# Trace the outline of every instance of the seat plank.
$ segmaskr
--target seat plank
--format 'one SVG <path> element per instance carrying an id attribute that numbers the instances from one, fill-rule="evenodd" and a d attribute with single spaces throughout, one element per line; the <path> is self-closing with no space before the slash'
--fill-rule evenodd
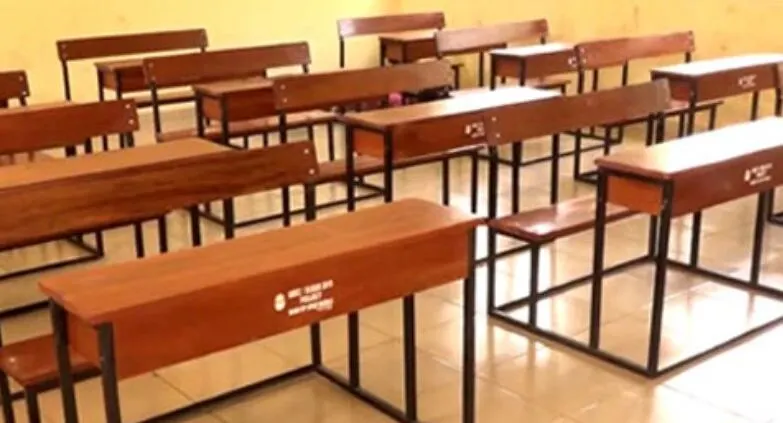
<path id="1" fill-rule="evenodd" d="M 59 381 L 59 375 L 55 353 L 54 339 L 52 335 L 46 335 L 16 342 L 0 348 L 0 369 L 13 380 L 24 388 L 44 384 L 55 383 Z M 73 372 L 76 375 L 98 370 L 88 360 L 79 354 L 71 351 L 70 355 Z"/>

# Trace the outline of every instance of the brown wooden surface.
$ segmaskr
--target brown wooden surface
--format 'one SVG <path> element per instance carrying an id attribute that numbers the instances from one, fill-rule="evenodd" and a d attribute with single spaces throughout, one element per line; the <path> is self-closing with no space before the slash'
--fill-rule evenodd
<path id="1" fill-rule="evenodd" d="M 275 99 L 271 80 L 264 78 L 253 78 L 249 79 L 219 82 L 208 84 L 202 84 L 194 87 L 194 91 L 202 95 L 202 111 L 205 118 L 219 122 L 224 119 L 223 106 L 224 102 L 227 113 L 226 119 L 230 121 L 239 121 L 271 116 L 276 114 Z"/>
<path id="2" fill-rule="evenodd" d="M 438 55 L 434 36 L 436 31 L 432 30 L 422 30 L 418 31 L 410 31 L 380 35 L 379 40 L 383 47 L 384 59 L 394 63 L 412 63 L 422 59 L 434 58 Z"/>
<path id="3" fill-rule="evenodd" d="M 523 66 L 527 79 L 537 78 L 573 72 L 577 70 L 576 60 L 573 45 L 565 43 L 549 43 L 544 44 L 507 48 L 490 51 L 492 59 L 495 63 L 495 76 L 518 79 Z"/>
<path id="4" fill-rule="evenodd" d="M 593 228 L 595 224 L 596 216 L 595 210 L 596 200 L 592 197 L 584 197 L 565 201 L 552 206 L 529 210 L 513 215 L 506 216 L 489 222 L 488 225 L 502 234 L 529 242 L 538 243 L 544 243 L 552 241 L 558 238 L 570 235 Z M 615 221 L 632 216 L 635 212 L 628 209 L 610 204 L 607 208 L 607 223 Z"/>
<path id="5" fill-rule="evenodd" d="M 143 260 L 77 272 L 44 280 L 40 284 L 42 290 L 69 311 L 69 332 L 73 348 L 96 362 L 95 333 L 89 326 L 110 321 L 115 327 L 116 354 L 119 377 L 128 377 L 246 343 L 464 278 L 468 270 L 468 234 L 480 220 L 455 210 L 417 199 L 407 199 L 305 224 L 241 238 L 200 248 L 180 251 Z M 302 300 L 320 300 L 306 290 L 310 286 L 329 287 L 321 291 L 321 300 L 330 301 L 332 306 L 295 313 Z M 308 298 L 292 295 L 299 287 Z"/>
<path id="6" fill-rule="evenodd" d="M 243 109 L 239 116 L 247 112 L 245 116 L 248 120 L 235 121 L 235 116 L 230 114 L 229 131 L 232 137 L 251 136 L 266 132 L 278 130 L 280 126 L 278 117 L 253 118 L 253 115 L 264 115 L 257 109 Z M 303 127 L 309 125 L 315 125 L 337 120 L 337 116 L 332 112 L 316 111 L 305 112 L 288 114 L 286 126 L 290 129 Z M 164 142 L 199 136 L 196 128 L 190 128 L 163 132 L 156 135 L 157 141 Z M 221 123 L 213 122 L 206 126 L 202 138 L 218 141 L 223 140 Z"/>
<path id="7" fill-rule="evenodd" d="M 53 102 L 39 103 L 29 104 L 22 107 L 16 107 L 5 109 L 0 110 L 0 116 L 11 114 L 24 113 L 29 113 L 38 110 L 46 109 L 59 108 L 69 104 L 78 104 L 68 101 L 55 101 Z"/>
<path id="8" fill-rule="evenodd" d="M 488 51 L 495 48 L 501 48 L 513 42 L 537 40 L 547 37 L 549 32 L 547 19 L 536 19 L 527 21 L 504 23 L 467 28 L 445 29 L 435 33 L 437 51 L 443 55 Z"/>
<path id="9" fill-rule="evenodd" d="M 590 41 L 577 44 L 575 48 L 580 66 L 584 69 L 598 69 L 606 67 L 619 66 L 630 60 L 652 58 L 669 55 L 689 53 L 695 51 L 695 43 L 692 31 L 667 34 L 616 38 Z"/>
<path id="10" fill-rule="evenodd" d="M 0 102 L 6 102 L 7 100 L 24 98 L 29 96 L 29 88 L 26 73 L 20 70 L 21 71 L 10 71 L 0 72 Z"/>
<path id="11" fill-rule="evenodd" d="M 178 50 L 206 48 L 208 43 L 206 29 L 189 29 L 183 30 L 103 36 L 85 38 L 69 39 L 57 41 L 57 46 L 59 57 L 63 61 L 147 53 Z"/>
<path id="12" fill-rule="evenodd" d="M 673 73 L 655 68 L 652 72 L 652 78 L 669 79 L 673 98 L 683 101 L 689 101 L 691 95 L 697 95 L 697 101 L 721 99 L 738 95 L 776 88 L 775 63 L 749 65 L 755 61 L 745 61 L 748 66 L 734 67 L 727 66 L 722 70 L 718 70 L 717 66 L 709 68 L 713 71 L 704 73 L 696 72 L 692 75 Z M 779 63 L 783 63 L 783 55 L 781 55 Z M 701 70 L 707 70 L 705 65 Z M 731 63 L 727 61 L 727 65 Z"/>
<path id="13" fill-rule="evenodd" d="M 750 54 L 712 59 L 702 60 L 655 68 L 652 71 L 654 75 L 688 77 L 699 77 L 705 75 L 749 68 L 754 68 L 761 65 L 776 65 L 783 62 L 783 54 L 775 53 L 767 54 Z"/>
<path id="14" fill-rule="evenodd" d="M 769 190 L 783 183 L 783 140 L 780 136 L 783 131 L 783 118 L 768 118 L 763 120 L 730 126 L 640 150 L 617 153 L 596 159 L 596 164 L 600 170 L 621 173 L 649 179 L 651 184 L 667 181 L 674 184 L 673 210 L 675 217 L 748 195 Z M 638 211 L 649 211 L 650 205 L 661 201 L 660 190 L 627 192 L 617 189 L 613 191 L 610 186 L 609 201 Z M 625 184 L 625 191 L 633 191 L 639 184 Z"/>
<path id="15" fill-rule="evenodd" d="M 658 80 L 652 82 L 570 96 L 560 96 L 532 102 L 510 105 L 498 108 L 490 114 L 489 142 L 493 144 L 504 144 L 589 127 L 638 119 L 667 110 L 670 104 L 667 81 Z"/>
<path id="16" fill-rule="evenodd" d="M 25 213 L 5 213 L 0 218 L 0 248 L 34 243 L 81 231 L 114 226 L 152 217 L 171 210 L 205 202 L 247 194 L 305 181 L 318 173 L 314 148 L 311 142 L 295 142 L 269 148 L 246 151 L 230 150 L 205 140 L 190 139 L 47 162 L 26 166 L 0 167 L 0 193 L 6 206 L 14 210 L 25 210 Z"/>
<path id="17" fill-rule="evenodd" d="M 135 103 L 129 100 L 89 103 L 65 103 L 61 105 L 36 108 L 18 108 L 16 112 L 8 112 L 0 114 L 0 154 L 18 153 L 79 144 L 92 137 L 103 135 L 134 132 L 139 127 Z"/>
<path id="18" fill-rule="evenodd" d="M 308 65 L 310 61 L 309 47 L 306 42 L 290 43 L 233 49 L 220 50 L 207 52 L 145 59 L 143 63 L 145 75 L 147 82 L 154 82 L 159 88 L 192 85 L 202 83 L 251 77 L 260 77 L 265 75 L 266 70 L 281 67 Z"/>
<path id="19" fill-rule="evenodd" d="M 406 31 L 430 29 L 442 29 L 445 25 L 445 16 L 443 12 L 427 12 L 423 13 L 402 14 L 341 19 L 337 21 L 338 31 L 338 35 L 344 38 L 356 36 L 371 35 Z"/>
<path id="20" fill-rule="evenodd" d="M 0 348 L 0 370 L 22 387 L 32 387 L 42 383 L 59 381 L 59 373 L 55 353 L 55 343 L 52 335 L 46 335 L 15 342 Z M 77 375 L 97 368 L 79 354 L 71 352 L 71 364 L 73 373 Z"/>
<path id="21" fill-rule="evenodd" d="M 343 105 L 376 98 L 399 92 L 415 92 L 426 89 L 447 87 L 452 84 L 453 76 L 450 64 L 446 61 L 433 61 L 429 62 L 353 70 L 344 70 L 303 75 L 280 76 L 274 79 L 274 87 L 276 106 L 279 111 L 290 112 Z"/>

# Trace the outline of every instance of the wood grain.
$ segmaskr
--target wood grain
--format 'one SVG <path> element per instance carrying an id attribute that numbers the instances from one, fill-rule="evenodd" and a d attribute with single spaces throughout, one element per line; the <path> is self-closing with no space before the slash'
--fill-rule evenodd
<path id="1" fill-rule="evenodd" d="M 176 50 L 196 49 L 206 48 L 208 44 L 206 29 L 188 29 L 183 30 L 127 34 L 82 38 L 60 40 L 56 42 L 60 60 L 64 61 L 157 52 Z"/>

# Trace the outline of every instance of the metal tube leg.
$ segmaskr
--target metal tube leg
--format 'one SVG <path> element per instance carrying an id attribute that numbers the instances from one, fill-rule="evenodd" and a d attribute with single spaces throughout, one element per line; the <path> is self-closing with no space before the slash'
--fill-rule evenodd
<path id="1" fill-rule="evenodd" d="M 137 222 L 133 224 L 134 238 L 136 253 L 137 258 L 142 258 L 146 256 L 145 250 L 143 228 L 143 222 Z"/>
<path id="2" fill-rule="evenodd" d="M 262 135 L 262 143 L 263 147 L 268 147 L 269 145 L 269 137 L 268 132 L 264 132 Z"/>
<path id="3" fill-rule="evenodd" d="M 529 313 L 529 324 L 535 326 L 537 325 L 537 311 L 538 291 L 539 273 L 540 245 L 533 244 L 530 251 L 531 265 L 530 274 Z"/>
<path id="4" fill-rule="evenodd" d="M 200 246 L 202 242 L 199 211 L 197 206 L 192 206 L 194 207 L 189 208 L 190 228 L 191 234 L 191 241 L 193 247 Z"/>
<path id="5" fill-rule="evenodd" d="M 702 214 L 700 211 L 692 214 L 692 227 L 691 240 L 690 259 L 689 263 L 691 267 L 697 267 L 699 262 L 700 240 L 701 231 L 702 223 Z"/>
<path id="6" fill-rule="evenodd" d="M 757 119 L 758 117 L 759 95 L 759 91 L 754 91 L 752 95 L 750 120 L 753 121 Z"/>
<path id="7" fill-rule="evenodd" d="M 604 265 L 605 233 L 606 221 L 607 181 L 607 177 L 605 173 L 599 170 L 598 172 L 596 202 L 596 219 L 594 241 L 593 274 L 592 282 L 589 345 L 594 349 L 598 349 L 600 342 L 601 312 L 602 302 L 602 288 Z"/>
<path id="8" fill-rule="evenodd" d="M 463 286 L 463 323 L 464 327 L 463 340 L 463 354 L 462 419 L 463 423 L 475 423 L 475 314 L 476 308 L 475 267 L 475 229 L 470 234 L 470 238 L 468 244 L 468 252 L 469 262 L 468 273 Z"/>
<path id="9" fill-rule="evenodd" d="M 574 159 L 573 168 L 573 178 L 577 180 L 581 172 L 581 161 L 582 139 L 582 133 L 580 128 L 574 135 L 574 148 L 573 161 Z"/>
<path id="10" fill-rule="evenodd" d="M 76 405 L 74 383 L 69 354 L 66 316 L 66 312 L 62 307 L 51 301 L 50 306 L 51 317 L 56 351 L 58 370 L 60 377 L 60 390 L 62 398 L 64 419 L 65 423 L 78 423 L 78 417 Z"/>
<path id="11" fill-rule="evenodd" d="M 657 244 L 658 222 L 658 218 L 655 216 L 650 216 L 648 234 L 648 258 L 654 258 L 657 250 Z"/>
<path id="12" fill-rule="evenodd" d="M 479 156 L 478 152 L 474 152 L 471 156 L 471 170 L 470 195 L 471 207 L 470 209 L 472 213 L 478 213 L 478 196 L 479 174 Z"/>
<path id="13" fill-rule="evenodd" d="M 354 312 L 348 315 L 348 344 L 349 342 L 348 355 L 349 369 L 348 373 L 350 385 L 355 388 L 358 388 L 360 384 L 360 367 L 359 328 L 359 318 L 358 313 Z"/>
<path id="14" fill-rule="evenodd" d="M 282 214 L 283 226 L 287 227 L 291 225 L 291 208 L 290 193 L 290 189 L 287 185 L 286 187 L 282 188 Z"/>
<path id="15" fill-rule="evenodd" d="M 552 147 L 551 145 L 552 153 L 551 172 L 550 191 L 550 205 L 556 205 L 559 199 L 559 170 L 560 148 L 560 134 L 554 134 L 552 137 Z"/>
<path id="16" fill-rule="evenodd" d="M 110 324 L 104 324 L 98 327 L 98 344 L 101 366 L 101 377 L 104 402 L 107 423 L 121 423 L 120 404 L 119 400 L 118 385 L 114 347 L 114 337 L 113 326 Z"/>
<path id="17" fill-rule="evenodd" d="M 227 199 L 222 201 L 223 210 L 224 226 L 224 235 L 225 239 L 231 239 L 235 237 L 235 219 L 234 206 L 233 199 Z"/>
<path id="18" fill-rule="evenodd" d="M 40 408 L 38 400 L 38 393 L 34 391 L 25 391 L 25 401 L 28 418 L 29 423 L 40 423 L 41 421 Z"/>
<path id="19" fill-rule="evenodd" d="M 651 315 L 650 338 L 648 356 L 647 370 L 648 374 L 653 375 L 657 373 L 659 368 L 660 348 L 661 341 L 666 279 L 668 256 L 668 247 L 670 235 L 670 227 L 672 215 L 671 202 L 673 195 L 673 188 L 671 184 L 667 183 L 664 187 L 663 192 L 663 209 L 660 218 L 660 225 L 658 237 L 658 248 L 655 269 L 655 279 Z"/>
<path id="20" fill-rule="evenodd" d="M 334 161 L 336 156 L 335 152 L 334 131 L 334 126 L 332 122 L 327 122 L 327 135 L 328 151 L 328 155 L 329 161 Z"/>
<path id="21" fill-rule="evenodd" d="M 404 344 L 405 400 L 405 412 L 406 416 L 410 421 L 414 421 L 418 420 L 417 393 L 417 361 L 415 344 L 416 340 L 415 309 L 415 299 L 413 295 L 408 295 L 403 300 L 403 330 Z"/>
<path id="22" fill-rule="evenodd" d="M 763 241 L 765 225 L 766 212 L 768 209 L 768 203 L 771 191 L 759 193 L 758 198 L 757 211 L 756 215 L 754 233 L 754 239 L 752 253 L 750 273 L 750 277 L 749 281 L 751 285 L 758 285 L 761 268 L 761 261 L 763 249 Z"/>
<path id="23" fill-rule="evenodd" d="M 15 423 L 15 414 L 13 408 L 13 402 L 11 398 L 11 393 L 10 389 L 8 376 L 5 374 L 0 374 L 0 405 L 2 408 L 2 412 L 5 423 Z"/>
<path id="24" fill-rule="evenodd" d="M 494 229 L 489 226 L 488 231 L 487 274 L 488 272 L 487 302 L 488 312 L 495 310 L 496 254 L 496 250 L 497 236 Z M 490 145 L 489 150 L 488 213 L 489 219 L 494 219 L 497 215 L 498 179 L 498 156 L 497 147 Z"/>
<path id="25" fill-rule="evenodd" d="M 168 252 L 168 235 L 166 215 L 165 214 L 157 219 L 158 230 L 159 252 L 162 254 Z"/>
<path id="26" fill-rule="evenodd" d="M 441 173 L 442 179 L 442 204 L 448 206 L 450 203 L 450 158 L 446 158 L 442 160 L 442 169 Z"/>
<path id="27" fill-rule="evenodd" d="M 520 169 L 522 158 L 522 146 L 521 142 L 516 142 L 511 145 L 512 151 L 511 185 L 512 192 L 511 205 L 511 210 L 513 214 L 518 213 L 520 208 Z"/>

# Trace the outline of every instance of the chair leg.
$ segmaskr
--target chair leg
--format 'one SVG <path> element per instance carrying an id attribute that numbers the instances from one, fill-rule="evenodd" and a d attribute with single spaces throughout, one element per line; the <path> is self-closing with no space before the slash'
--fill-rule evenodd
<path id="1" fill-rule="evenodd" d="M 442 204 L 448 206 L 450 203 L 450 158 L 442 159 Z"/>
<path id="2" fill-rule="evenodd" d="M 38 399 L 38 393 L 34 391 L 25 391 L 25 400 L 29 423 L 41 423 L 40 410 Z"/>
<path id="3" fill-rule="evenodd" d="M 13 408 L 13 402 L 11 398 L 11 394 L 8 377 L 4 374 L 0 374 L 0 404 L 2 408 L 2 412 L 4 419 L 5 423 L 15 423 L 15 416 Z"/>
<path id="4" fill-rule="evenodd" d="M 530 301 L 529 306 L 529 316 L 528 323 L 533 326 L 537 326 L 537 311 L 539 276 L 539 259 L 540 245 L 536 244 L 531 246 L 530 253 L 531 257 L 530 280 L 530 288 L 529 297 Z"/>

